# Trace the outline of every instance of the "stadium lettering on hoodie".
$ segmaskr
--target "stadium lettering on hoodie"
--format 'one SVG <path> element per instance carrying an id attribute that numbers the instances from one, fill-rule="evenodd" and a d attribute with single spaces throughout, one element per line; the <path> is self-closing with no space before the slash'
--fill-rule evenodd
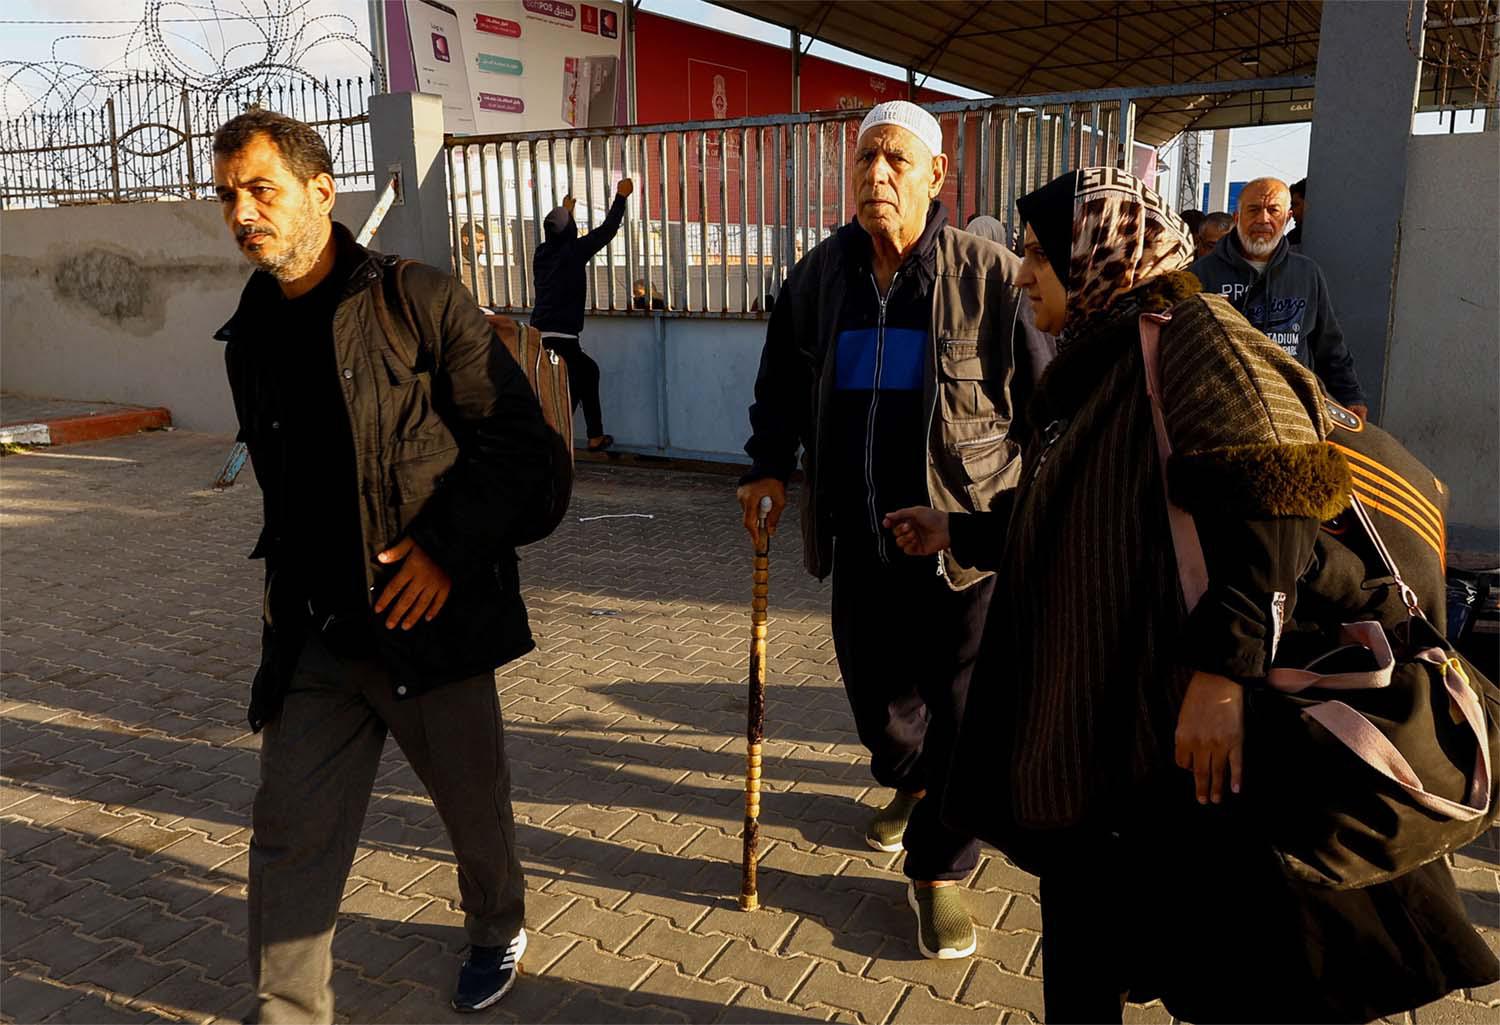
<path id="1" fill-rule="evenodd" d="M 1267 337 L 1294 358 L 1298 358 L 1301 345 L 1301 319 L 1308 304 L 1307 298 L 1300 296 L 1273 297 L 1269 302 L 1269 310 L 1265 300 L 1248 305 L 1243 312 L 1247 320 L 1265 333 Z M 1251 288 L 1253 284 L 1234 282 L 1221 285 L 1219 292 L 1236 305 Z"/>

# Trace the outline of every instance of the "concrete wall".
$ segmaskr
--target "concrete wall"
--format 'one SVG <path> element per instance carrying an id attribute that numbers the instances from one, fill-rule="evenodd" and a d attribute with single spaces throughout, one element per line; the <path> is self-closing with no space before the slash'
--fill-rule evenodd
<path id="1" fill-rule="evenodd" d="M 1407 182 L 1401 228 L 1391 347 L 1386 373 L 1384 426 L 1402 440 L 1453 490 L 1449 516 L 1455 547 L 1482 546 L 1485 551 L 1500 550 L 1500 404 L 1500 235 L 1500 159 L 1493 134 L 1411 136 L 1406 159 Z"/>
<path id="2" fill-rule="evenodd" d="M 231 243 L 214 202 L 173 202 L 4 211 L 0 221 L 0 389 L 24 395 L 166 406 L 179 427 L 229 433 L 235 426 L 223 365 L 223 346 L 211 337 L 232 313 L 250 269 Z M 601 367 L 605 425 L 622 449 L 643 453 L 739 461 L 748 431 L 747 411 L 764 334 L 764 321 L 694 320 L 663 317 L 590 317 L 583 342 Z M 356 230 L 373 204 L 373 192 L 341 195 L 334 214 Z"/>
<path id="3" fill-rule="evenodd" d="M 1316 108 L 1309 149 L 1309 220 L 1303 236 L 1304 252 L 1318 262 L 1325 273 L 1338 317 L 1372 412 L 1378 420 L 1385 415 L 1383 381 L 1391 336 L 1389 323 L 1404 198 L 1406 158 L 1416 97 L 1418 61 L 1409 48 L 1406 23 L 1410 14 L 1407 3 L 1325 0 L 1322 6 L 1316 75 Z"/>
<path id="4" fill-rule="evenodd" d="M 672 318 L 587 317 L 582 338 L 584 349 L 600 366 L 604 429 L 615 437 L 618 449 L 646 454 L 747 463 L 743 448 L 750 429 L 747 414 L 765 335 L 765 321 Z M 584 428 L 581 410 L 575 413 L 575 436 L 583 438 Z"/>
<path id="5" fill-rule="evenodd" d="M 234 430 L 234 417 L 223 366 L 223 346 L 211 336 L 232 314 L 250 270 L 231 240 L 214 201 L 85 206 L 0 212 L 0 388 L 18 394 L 168 407 L 177 425 L 196 430 L 226 432 Z M 351 192 L 338 198 L 335 217 L 357 230 L 373 205 L 373 192 Z"/>

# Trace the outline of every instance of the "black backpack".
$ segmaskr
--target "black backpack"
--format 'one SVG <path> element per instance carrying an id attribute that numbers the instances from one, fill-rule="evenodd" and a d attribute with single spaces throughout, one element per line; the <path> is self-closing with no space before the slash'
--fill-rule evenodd
<path id="1" fill-rule="evenodd" d="M 537 330 L 482 309 L 494 338 L 517 362 L 542 407 L 544 419 L 548 423 L 551 473 L 550 500 L 545 510 L 540 510 L 516 524 L 513 542 L 518 546 L 534 543 L 550 535 L 562 521 L 569 506 L 574 479 L 572 431 L 572 404 L 568 389 L 565 363 L 542 347 Z M 421 339 L 403 282 L 404 270 L 416 261 L 387 255 L 383 302 L 374 305 L 383 330 L 398 350 L 397 355 L 408 370 L 416 370 L 420 355 Z M 393 310 L 405 330 L 396 330 L 389 318 Z"/>

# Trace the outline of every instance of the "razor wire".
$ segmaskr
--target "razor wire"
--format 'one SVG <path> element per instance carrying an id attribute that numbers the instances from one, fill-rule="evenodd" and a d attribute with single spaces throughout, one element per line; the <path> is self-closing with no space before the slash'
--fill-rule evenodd
<path id="1" fill-rule="evenodd" d="M 358 36 L 359 25 L 347 13 L 316 13 L 310 0 L 147 0 L 141 19 L 120 32 L 70 32 L 54 40 L 46 60 L 0 62 L 0 173 L 7 206 L 206 195 L 211 157 L 209 141 L 216 126 L 252 106 L 274 109 L 316 125 L 327 141 L 339 179 L 368 179 L 370 158 L 366 106 L 368 95 L 386 88 L 381 61 Z M 371 71 L 368 78 L 331 78 L 313 71 L 350 54 Z M 70 58 L 70 51 L 81 46 L 113 48 L 116 55 L 96 67 Z"/>

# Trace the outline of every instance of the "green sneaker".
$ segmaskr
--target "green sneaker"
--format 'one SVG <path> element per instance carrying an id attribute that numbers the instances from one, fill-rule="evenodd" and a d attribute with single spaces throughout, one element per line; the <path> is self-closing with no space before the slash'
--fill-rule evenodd
<path id="1" fill-rule="evenodd" d="M 920 798 L 896 790 L 892 800 L 872 817 L 866 829 L 865 840 L 870 847 L 876 850 L 889 853 L 903 850 L 903 835 L 910 817 Z"/>
<path id="2" fill-rule="evenodd" d="M 927 959 L 959 959 L 973 954 L 977 946 L 977 935 L 971 918 L 964 907 L 959 887 L 955 885 L 935 887 L 917 887 L 914 882 L 908 884 L 908 902 L 916 915 L 918 924 L 917 939 L 920 951 Z"/>

